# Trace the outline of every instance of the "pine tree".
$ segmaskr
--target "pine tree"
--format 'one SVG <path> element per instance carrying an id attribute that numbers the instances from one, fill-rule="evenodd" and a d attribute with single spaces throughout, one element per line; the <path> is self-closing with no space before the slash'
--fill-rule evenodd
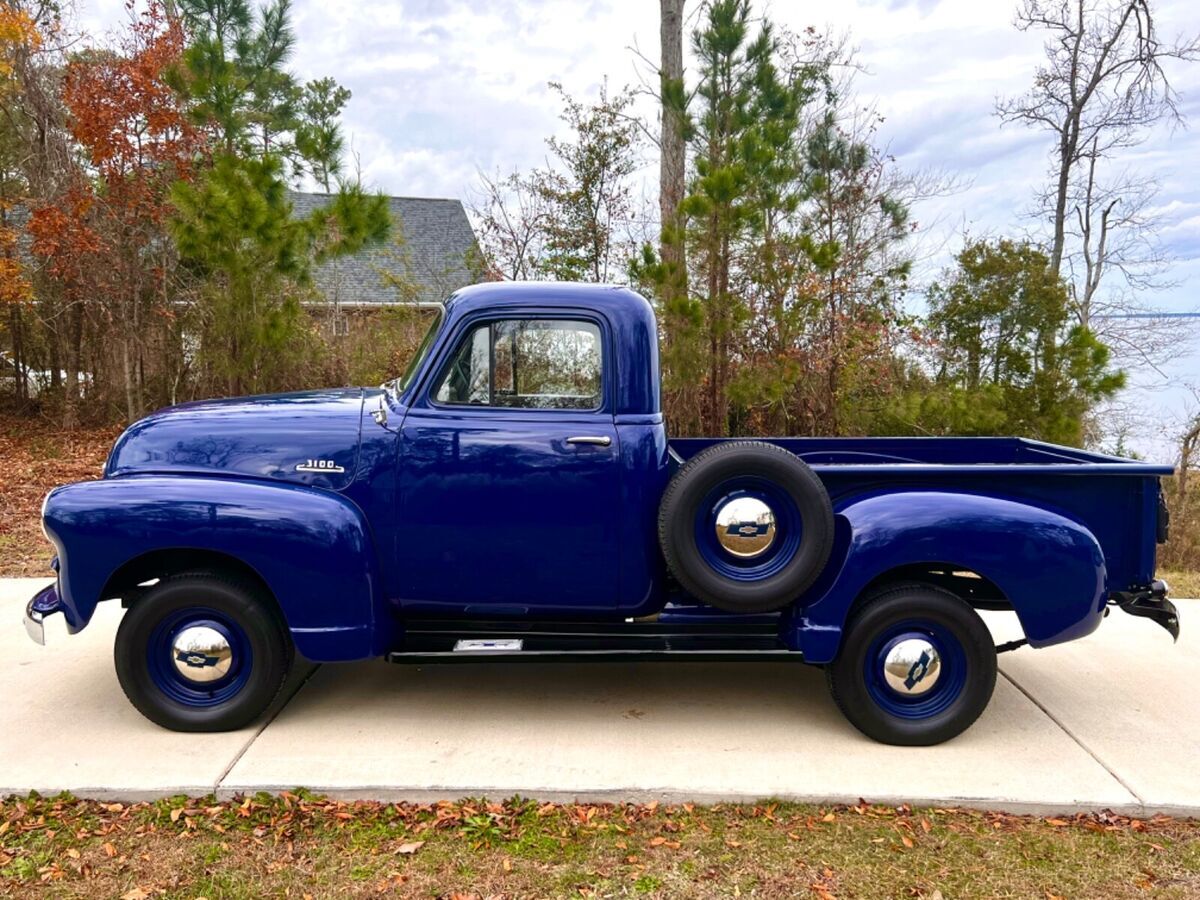
<path id="1" fill-rule="evenodd" d="M 798 159 L 792 142 L 808 87 L 806 77 L 781 77 L 774 63 L 778 48 L 770 22 L 764 21 L 753 34 L 750 0 L 715 0 L 706 9 L 706 21 L 692 38 L 699 69 L 699 106 L 691 134 L 695 173 L 681 210 L 687 221 L 688 258 L 697 276 L 693 288 L 702 295 L 703 328 L 708 361 L 703 421 L 706 432 L 727 435 L 730 424 L 729 392 L 738 337 L 751 313 L 738 281 L 748 236 L 768 233 L 777 222 L 776 215 L 794 208 L 793 185 L 798 176 Z"/>
<path id="2" fill-rule="evenodd" d="M 177 13 L 190 38 L 182 64 L 174 77 L 175 84 L 191 101 L 195 120 L 213 132 L 216 144 L 228 155 L 288 152 L 281 142 L 296 123 L 294 112 L 297 87 L 286 66 L 295 41 L 289 24 L 290 0 L 274 0 L 257 9 L 250 0 L 176 0 Z"/>
<path id="3" fill-rule="evenodd" d="M 934 343 L 934 373 L 931 383 L 918 378 L 901 409 L 899 427 L 926 433 L 977 434 L 1010 434 L 1075 445 L 1083 444 L 1085 419 L 1095 404 L 1114 395 L 1124 384 L 1124 373 L 1110 369 L 1109 351 L 1085 328 L 1071 322 L 1068 287 L 1053 271 L 1047 253 L 1029 244 L 1001 240 L 970 242 L 957 257 L 957 266 L 930 289 L 928 327 Z"/>
<path id="4" fill-rule="evenodd" d="M 296 289 L 308 282 L 313 264 L 386 241 L 392 227 L 386 199 L 354 182 L 339 181 L 330 203 L 304 220 L 296 219 L 287 192 L 287 172 L 311 172 L 328 191 L 341 165 L 342 142 L 338 115 L 350 94 L 330 79 L 320 79 L 301 89 L 286 66 L 294 41 L 289 20 L 290 0 L 273 0 L 258 8 L 248 0 L 176 0 L 191 40 L 173 82 L 191 102 L 196 120 L 213 134 L 218 146 L 211 168 L 191 183 L 178 183 L 173 196 L 178 213 L 172 226 L 181 257 L 202 280 L 205 356 L 231 392 L 269 387 L 276 383 L 308 336 Z"/>
<path id="5" fill-rule="evenodd" d="M 296 131 L 296 146 L 299 158 L 307 165 L 308 171 L 327 193 L 331 193 L 331 184 L 341 172 L 344 143 L 340 120 L 341 112 L 352 93 L 329 77 L 309 81 L 304 88 Z"/>

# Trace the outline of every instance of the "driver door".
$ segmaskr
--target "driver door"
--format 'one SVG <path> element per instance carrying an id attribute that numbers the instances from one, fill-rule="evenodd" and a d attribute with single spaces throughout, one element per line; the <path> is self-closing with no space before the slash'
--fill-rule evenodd
<path id="1" fill-rule="evenodd" d="M 606 330 L 601 319 L 550 314 L 468 321 L 403 423 L 400 454 L 400 502 L 397 552 L 404 609 L 410 613 L 485 616 L 600 614 L 616 609 L 619 565 L 619 442 L 611 411 Z"/>

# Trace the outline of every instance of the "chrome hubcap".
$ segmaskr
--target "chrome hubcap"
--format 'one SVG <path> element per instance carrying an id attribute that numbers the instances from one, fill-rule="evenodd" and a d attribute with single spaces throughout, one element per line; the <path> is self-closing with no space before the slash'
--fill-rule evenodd
<path id="1" fill-rule="evenodd" d="M 233 664 L 233 653 L 228 639 L 213 627 L 197 625 L 182 629 L 174 639 L 172 647 L 172 659 L 178 673 L 187 680 L 198 683 L 217 682 L 228 674 Z"/>
<path id="2" fill-rule="evenodd" d="M 900 694 L 913 696 L 924 694 L 933 688 L 940 676 L 940 657 L 936 648 L 930 641 L 915 637 L 899 641 L 888 650 L 884 663 L 884 678 L 890 688 Z"/>
<path id="3" fill-rule="evenodd" d="M 743 496 L 731 500 L 719 508 L 716 518 L 716 533 L 718 541 L 727 552 L 736 557 L 746 559 L 757 557 L 766 552 L 774 542 L 776 534 L 776 524 L 774 512 L 767 504 L 756 498 Z"/>

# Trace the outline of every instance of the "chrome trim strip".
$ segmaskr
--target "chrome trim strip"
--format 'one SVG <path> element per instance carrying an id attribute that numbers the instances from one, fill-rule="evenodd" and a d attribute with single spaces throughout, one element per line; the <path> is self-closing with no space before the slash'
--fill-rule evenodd
<path id="1" fill-rule="evenodd" d="M 518 652 L 523 651 L 523 640 L 515 638 L 493 638 L 489 639 L 461 639 L 456 642 L 453 648 L 453 652 L 495 653 Z"/>

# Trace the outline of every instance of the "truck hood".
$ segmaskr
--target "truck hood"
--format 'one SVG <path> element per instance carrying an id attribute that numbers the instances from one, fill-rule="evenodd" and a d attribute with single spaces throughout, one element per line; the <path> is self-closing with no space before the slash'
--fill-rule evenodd
<path id="1" fill-rule="evenodd" d="M 356 388 L 269 395 L 188 403 L 164 409 L 133 424 L 117 440 L 104 471 L 107 477 L 135 474 L 200 474 L 271 479 L 339 490 L 353 482 L 358 458 L 365 390 Z"/>

